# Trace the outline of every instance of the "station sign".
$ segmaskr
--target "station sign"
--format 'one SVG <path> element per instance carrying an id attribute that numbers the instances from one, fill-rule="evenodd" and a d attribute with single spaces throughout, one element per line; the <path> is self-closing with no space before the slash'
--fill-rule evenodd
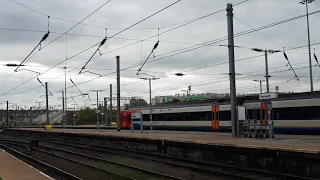
<path id="1" fill-rule="evenodd" d="M 278 98 L 278 93 L 274 92 L 269 92 L 271 93 L 265 93 L 259 94 L 259 99 L 263 100 L 266 99 L 271 99 Z"/>

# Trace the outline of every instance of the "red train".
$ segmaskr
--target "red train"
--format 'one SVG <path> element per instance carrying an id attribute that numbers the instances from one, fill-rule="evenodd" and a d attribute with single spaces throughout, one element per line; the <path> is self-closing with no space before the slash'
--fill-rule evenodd
<path id="1" fill-rule="evenodd" d="M 125 111 L 121 111 L 120 114 L 120 128 L 123 129 L 129 129 L 131 126 L 131 114 L 137 112 L 141 111 L 139 110 L 127 110 Z"/>

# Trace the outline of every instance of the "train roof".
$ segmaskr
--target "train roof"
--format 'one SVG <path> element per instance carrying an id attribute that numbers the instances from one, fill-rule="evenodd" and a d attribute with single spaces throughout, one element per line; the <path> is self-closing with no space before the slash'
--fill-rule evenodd
<path id="1" fill-rule="evenodd" d="M 217 104 L 221 105 L 230 104 L 230 99 L 216 99 L 214 100 L 194 101 L 188 102 L 168 103 L 161 104 L 153 106 L 153 109 L 168 108 L 184 107 L 203 106 L 211 106 Z M 315 91 L 313 92 L 292 93 L 278 93 L 278 98 L 272 100 L 275 101 L 288 100 L 307 99 L 316 98 L 320 98 L 320 91 Z M 258 94 L 254 94 L 252 95 L 247 95 L 237 96 L 237 104 L 240 105 L 250 102 L 262 102 L 262 100 L 259 100 L 259 96 Z M 129 109 L 132 110 L 142 110 L 147 109 L 150 107 L 148 106 L 145 106 L 141 107 L 136 107 Z"/>

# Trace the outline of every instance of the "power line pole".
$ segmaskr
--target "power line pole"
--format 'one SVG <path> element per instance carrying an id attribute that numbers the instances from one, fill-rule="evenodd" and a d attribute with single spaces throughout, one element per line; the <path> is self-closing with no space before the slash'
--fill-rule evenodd
<path id="1" fill-rule="evenodd" d="M 63 117 L 63 127 L 65 130 L 65 117 L 66 119 L 65 110 L 65 106 L 64 102 L 65 104 L 64 95 L 64 91 L 62 91 L 62 108 L 64 116 Z"/>
<path id="2" fill-rule="evenodd" d="M 9 124 L 9 103 L 7 100 L 6 105 L 7 105 L 6 116 L 6 126 L 10 125 Z"/>
<path id="3" fill-rule="evenodd" d="M 73 125 L 75 126 L 76 119 L 76 115 L 75 110 L 76 112 L 76 105 L 78 104 L 73 104 L 74 106 L 74 114 L 73 112 L 74 121 Z"/>
<path id="4" fill-rule="evenodd" d="M 120 131 L 120 56 L 116 56 L 117 72 L 117 131 Z"/>
<path id="5" fill-rule="evenodd" d="M 266 81 L 267 93 L 269 93 L 269 81 L 268 66 L 268 52 L 269 51 L 265 50 L 265 61 L 266 75 Z"/>
<path id="6" fill-rule="evenodd" d="M 92 92 L 96 92 L 97 100 L 96 102 L 97 104 L 96 103 L 97 107 L 96 111 L 97 117 L 96 118 L 97 120 L 96 125 L 97 123 L 97 128 L 99 131 L 99 113 L 100 115 L 99 108 L 99 91 L 101 92 L 105 90 L 90 90 Z"/>
<path id="7" fill-rule="evenodd" d="M 32 126 L 32 122 L 33 114 L 32 107 L 30 107 L 30 126 Z"/>
<path id="8" fill-rule="evenodd" d="M 64 95 L 65 99 L 64 97 L 65 103 L 65 108 L 66 106 L 65 111 L 65 120 L 64 125 L 67 125 L 68 123 L 67 118 L 68 120 L 68 113 L 67 115 L 68 110 L 67 101 L 67 89 L 66 91 L 67 87 L 66 74 L 67 74 L 66 71 L 67 67 L 62 68 L 65 70 L 65 92 L 64 90 L 65 96 Z"/>
<path id="9" fill-rule="evenodd" d="M 272 76 L 269 76 L 268 69 L 268 53 L 277 53 L 282 51 L 278 50 L 265 50 L 257 48 L 252 48 L 251 50 L 258 52 L 264 52 L 265 56 L 265 68 L 266 76 L 265 74 L 266 80 L 266 85 L 267 93 L 271 92 L 268 90 L 270 90 L 269 87 L 269 78 Z"/>
<path id="10" fill-rule="evenodd" d="M 105 120 L 105 125 L 107 125 L 107 112 L 106 114 L 107 110 L 107 97 L 104 97 L 104 110 L 103 108 L 104 115 L 102 115 L 106 117 L 104 118 Z"/>
<path id="11" fill-rule="evenodd" d="M 110 84 L 110 115 L 109 124 L 107 125 L 111 125 L 112 119 L 112 84 Z"/>
<path id="12" fill-rule="evenodd" d="M 99 91 L 98 90 L 96 91 L 97 95 L 97 128 L 99 131 L 99 114 L 98 109 L 99 111 L 99 105 L 98 101 L 99 99 L 98 95 Z"/>
<path id="13" fill-rule="evenodd" d="M 260 92 L 262 95 L 262 82 L 265 82 L 265 80 L 254 80 L 252 81 L 259 82 L 260 86 Z"/>
<path id="14" fill-rule="evenodd" d="M 46 96 L 46 113 L 47 125 L 51 124 L 49 122 L 49 111 L 48 107 L 49 109 L 48 100 L 48 84 L 49 83 L 45 82 Z"/>
<path id="15" fill-rule="evenodd" d="M 236 108 L 236 91 L 235 74 L 235 70 L 234 51 L 234 40 L 233 21 L 233 9 L 232 4 L 229 3 L 228 2 L 226 12 L 227 10 L 227 15 L 228 35 L 228 41 L 229 61 L 229 67 L 230 87 L 230 91 L 231 109 L 231 113 L 232 131 L 232 135 L 233 137 L 237 137 L 237 127 Z"/>
<path id="16" fill-rule="evenodd" d="M 313 79 L 312 68 L 311 53 L 310 36 L 309 18 L 309 15 L 308 4 L 313 2 L 315 0 L 301 0 L 300 4 L 304 4 L 306 5 L 307 21 L 307 27 L 308 43 L 309 58 L 309 62 L 310 76 L 310 84 L 311 92 L 313 92 Z"/>
<path id="17" fill-rule="evenodd" d="M 149 91 L 150 105 L 149 103 L 150 109 L 150 131 L 153 132 L 153 126 L 152 111 L 152 97 L 151 92 L 152 94 L 151 87 L 151 78 L 149 78 Z"/>

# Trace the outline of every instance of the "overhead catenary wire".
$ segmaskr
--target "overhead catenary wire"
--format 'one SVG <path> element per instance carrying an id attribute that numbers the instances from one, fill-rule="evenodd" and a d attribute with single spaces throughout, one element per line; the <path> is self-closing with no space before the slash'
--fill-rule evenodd
<path id="1" fill-rule="evenodd" d="M 30 7 L 27 6 L 23 4 L 13 0 L 7 0 L 10 1 L 18 5 L 35 12 L 44 16 L 49 16 L 53 19 L 61 20 L 62 21 L 74 23 L 78 23 L 78 21 L 76 21 L 68 19 L 58 17 L 50 15 L 47 14 Z M 105 29 L 106 28 L 101 26 L 89 24 L 81 22 L 80 24 L 83 25 L 87 26 L 101 29 Z M 156 29 L 158 28 L 146 27 L 142 27 L 138 28 L 134 28 L 137 29 Z M 125 28 L 119 27 L 107 27 L 110 29 L 123 29 Z M 167 25 L 167 27 L 174 26 L 172 25 Z M 163 26 L 162 28 L 164 28 Z"/>
<path id="2" fill-rule="evenodd" d="M 38 48 L 39 45 L 40 47 L 39 52 L 41 48 L 41 43 L 47 39 L 49 35 L 50 31 L 49 33 L 49 29 L 48 32 L 43 36 L 39 42 L 33 49 L 24 59 L 16 68 L 14 71 L 14 72 L 18 72 L 17 71 L 22 64 L 23 66 L 23 63 L 25 63 L 33 52 Z"/>
<path id="3" fill-rule="evenodd" d="M 279 21 L 282 23 L 272 23 L 272 24 L 268 26 L 266 25 L 267 26 L 262 26 L 263 28 L 260 27 L 260 29 L 267 28 L 278 25 L 283 23 L 290 22 L 288 21 Z M 256 29 L 249 31 L 251 32 L 241 33 L 243 34 L 238 34 L 238 36 L 236 37 L 243 35 L 251 33 L 255 31 L 256 30 L 258 29 L 256 27 Z M 320 11 L 317 11 L 309 14 L 313 15 L 311 14 L 319 13 Z M 128 67 L 122 70 L 128 69 L 133 67 L 132 66 L 130 67 Z M 306 15 L 303 15 L 301 16 L 298 17 L 301 18 L 305 16 Z M 91 82 L 89 81 L 84 81 L 86 82 L 82 82 L 84 83 Z M 222 40 L 225 38 L 219 38 Z M 97 79 L 97 78 L 93 79 L 90 81 Z M 208 45 L 207 43 L 206 46 Z M 199 48 L 194 48 L 197 49 Z M 135 66 L 133 65 L 134 68 Z M 107 75 L 109 75 L 108 73 Z"/>
<path id="4" fill-rule="evenodd" d="M 79 83 L 78 85 L 87 83 L 97 79 L 99 78 L 95 78 L 93 79 Z M 238 61 L 242 61 L 246 59 L 248 58 L 241 58 L 243 59 L 236 60 L 236 63 Z M 298 47 L 293 48 L 296 49 L 304 47 L 305 46 L 300 46 Z M 131 68 L 129 67 L 119 70 L 122 71 L 128 69 L 126 68 Z M 262 56 L 263 55 L 259 55 L 257 56 L 253 56 L 256 57 Z M 139 82 L 143 82 L 141 81 L 136 81 L 136 83 Z M 247 59 L 250 59 L 254 57 L 250 57 Z M 110 74 L 106 74 L 109 75 L 114 73 L 108 73 Z M 227 64 L 227 62 L 223 63 L 224 64 Z M 222 64 L 222 63 L 217 64 L 219 65 Z M 213 66 L 209 66 L 207 67 L 211 67 Z M 132 84 L 134 83 L 129 83 Z M 158 58 L 157 60 L 159 60 Z"/>
<path id="5" fill-rule="evenodd" d="M 255 31 L 258 33 L 268 39 L 273 42 L 279 46 L 283 48 L 285 46 L 282 45 L 278 42 L 273 39 L 272 39 L 263 33 L 259 32 L 261 31 Z M 242 20 L 241 20 L 233 15 L 233 18 L 237 20 L 251 29 L 255 29 L 247 23 Z"/>
<path id="6" fill-rule="evenodd" d="M 203 82 L 196 81 L 198 82 L 193 83 L 193 85 L 198 85 L 196 84 L 202 85 L 209 84 L 213 82 L 216 82 L 214 81 L 209 81 L 205 80 L 207 81 L 201 81 Z M 143 80 L 141 81 L 136 81 L 129 83 L 122 84 L 121 86 L 126 86 L 132 84 L 134 84 L 145 81 Z M 248 77 L 250 77 L 253 75 L 242 74 L 245 76 L 241 76 L 240 78 L 237 79 L 244 79 Z M 284 69 L 286 70 L 277 71 L 269 72 L 272 73 L 276 73 L 288 71 L 288 69 Z M 223 77 L 218 79 L 222 79 L 222 80 L 218 82 L 226 82 L 224 81 L 228 79 L 228 77 Z M 257 74 L 253 76 L 262 76 L 265 74 L 261 73 L 263 74 Z M 184 85 L 189 85 L 190 83 L 186 84 L 182 84 L 176 87 L 180 87 Z M 307 67 L 303 67 L 301 68 L 296 68 L 298 69 L 309 68 Z M 164 88 L 162 89 L 160 90 L 169 90 Z M 279 67 L 275 67 L 273 68 L 269 68 L 272 69 L 277 68 Z M 173 88 L 170 86 L 171 89 L 175 89 Z M 26 92 L 27 91 L 24 91 L 20 93 Z M 69 88 L 73 87 L 72 85 L 71 87 L 67 87 Z M 254 72 L 256 71 L 251 71 Z M 31 88 L 34 89 L 36 88 Z M 259 71 L 261 71 L 260 69 Z M 217 80 L 216 78 L 215 80 Z M 58 92 L 57 90 L 56 92 Z"/>
<path id="7" fill-rule="evenodd" d="M 36 30 L 26 29 L 8 28 L 4 27 L 0 27 L 0 30 L 14 31 L 25 32 L 29 32 L 40 33 L 45 32 L 47 31 L 41 30 Z M 86 34 L 68 33 L 66 35 L 72 36 L 87 37 L 99 38 L 103 38 L 105 36 L 98 35 Z M 143 41 L 156 42 L 157 42 L 157 41 L 146 39 L 147 40 L 143 40 L 135 38 L 117 37 L 115 37 L 111 39 L 122 40 L 137 41 L 140 43 Z M 162 40 L 158 42 L 164 43 L 173 44 L 190 45 L 199 45 L 200 43 L 181 42 L 171 41 L 164 41 Z M 50 31 L 50 34 L 64 34 L 63 32 L 58 32 Z"/>
<path id="8" fill-rule="evenodd" d="M 46 47 L 61 37 L 65 34 L 72 30 L 74 28 L 89 17 L 100 9 L 111 1 L 112 0 L 110 0 L 108 1 L 103 4 L 97 9 L 91 13 L 75 25 L 73 26 L 68 30 L 64 33 L 59 36 L 47 44 L 43 47 L 42 48 L 42 49 Z M 48 31 L 43 37 L 38 44 L 32 51 L 20 64 L 20 65 L 16 68 L 15 73 L 16 71 L 23 63 L 27 62 L 28 58 L 30 59 L 29 57 L 34 51 L 41 43 L 43 41 L 49 36 L 49 28 Z M 31 58 L 35 56 L 39 51 L 37 51 Z M 20 5 L 23 5 L 21 4 L 20 4 L 12 0 L 9 0 L 16 3 Z M 5 79 L 0 82 L 2 82 L 6 80 L 8 78 L 5 78 Z M 48 29 L 49 27 L 49 19 L 48 21 Z M 46 15 L 48 18 L 48 20 L 50 16 Z M 12 73 L 8 76 L 10 77 L 13 73 Z M 31 8 L 25 7 L 29 9 Z M 93 47 L 89 48 L 90 49 Z"/>
<path id="9" fill-rule="evenodd" d="M 103 39 L 103 40 L 100 44 L 98 48 L 88 61 L 83 67 L 81 71 L 79 73 L 80 75 L 82 71 L 85 67 L 92 59 L 95 54 L 99 49 L 106 41 L 107 40 L 108 40 L 118 35 L 135 26 L 146 20 L 163 11 L 176 4 L 182 0 L 178 0 L 173 3 L 152 14 L 141 20 L 126 28 L 122 30 L 108 38 L 107 37 Z M 158 47 L 159 40 L 156 44 L 154 49 L 155 49 L 157 45 Z"/>
<path id="10" fill-rule="evenodd" d="M 288 64 L 286 65 L 290 67 L 291 68 L 288 70 L 292 70 L 294 74 L 294 79 L 298 80 L 299 82 L 299 78 L 296 73 L 294 68 L 292 66 L 287 55 L 286 54 L 284 50 L 283 53 L 283 54 L 285 58 L 286 59 Z"/>
<path id="11" fill-rule="evenodd" d="M 114 37 L 119 34 L 120 34 L 125 31 L 148 19 L 153 16 L 161 12 L 177 3 L 181 1 L 182 0 L 178 0 L 162 9 L 145 18 L 130 26 L 115 34 L 108 38 L 109 39 Z M 109 2 L 112 0 L 109 0 L 97 9 L 75 25 L 63 34 L 62 34 L 52 41 L 42 48 L 46 47 L 53 42 L 58 39 L 66 33 L 67 33 L 79 24 L 90 16 L 94 13 L 100 9 Z M 100 43 L 98 43 L 78 53 L 59 63 L 46 71 L 44 72 L 46 72 L 53 68 L 74 57 L 90 49 L 99 44 Z M 19 85 L 10 90 L 5 93 L 2 94 L 2 96 L 6 94 L 16 88 L 22 85 Z"/>
<path id="12" fill-rule="evenodd" d="M 65 32 L 54 39 L 47 44 L 43 47 L 42 48 L 42 49 L 48 46 L 54 42 L 59 39 L 64 35 L 66 34 L 80 24 L 80 23 L 84 21 L 95 13 L 111 1 L 112 0 L 108 0 L 88 15 L 80 21 L 75 24 L 75 25 L 70 28 Z M 36 52 L 31 58 L 35 56 L 38 53 Z"/>

